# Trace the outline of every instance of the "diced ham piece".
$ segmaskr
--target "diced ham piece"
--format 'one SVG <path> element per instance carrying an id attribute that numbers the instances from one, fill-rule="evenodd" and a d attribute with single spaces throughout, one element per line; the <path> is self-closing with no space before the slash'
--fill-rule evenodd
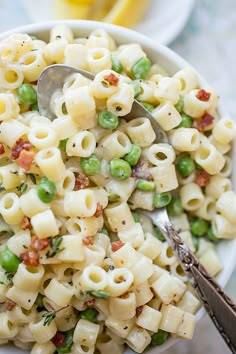
<path id="1" fill-rule="evenodd" d="M 85 302 L 88 307 L 90 308 L 94 307 L 95 303 L 95 299 L 90 299 L 92 300 L 89 300 Z"/>
<path id="2" fill-rule="evenodd" d="M 98 201 L 97 206 L 94 216 L 97 218 L 101 216 L 103 212 L 103 207 Z"/>
<path id="3" fill-rule="evenodd" d="M 112 73 L 110 73 L 110 74 L 103 77 L 104 81 L 108 83 L 111 86 L 117 86 L 119 82 L 119 80 L 118 76 Z"/>
<path id="4" fill-rule="evenodd" d="M 124 243 L 120 240 L 116 241 L 115 241 L 111 243 L 111 248 L 113 252 L 115 252 L 119 250 L 120 248 L 124 246 Z"/>
<path id="5" fill-rule="evenodd" d="M 57 332 L 51 340 L 51 342 L 57 346 L 64 347 L 65 345 L 65 337 L 63 333 L 59 332 Z"/>
<path id="6" fill-rule="evenodd" d="M 30 229 L 31 227 L 30 219 L 26 216 L 24 216 L 23 221 L 21 223 L 21 227 L 23 230 Z"/>
<path id="7" fill-rule="evenodd" d="M 208 92 L 203 89 L 201 89 L 197 92 L 196 97 L 201 101 L 205 101 L 205 102 L 209 101 L 210 97 L 211 97 L 211 93 Z"/>
<path id="8" fill-rule="evenodd" d="M 8 311 L 12 311 L 13 309 L 16 305 L 17 304 L 13 301 L 9 299 L 6 299 L 5 304 L 6 310 Z"/>
<path id="9" fill-rule="evenodd" d="M 0 143 L 0 155 L 4 154 L 5 153 L 5 149 L 3 143 Z"/>
<path id="10" fill-rule="evenodd" d="M 89 182 L 90 182 L 88 177 L 85 175 L 81 173 L 78 177 L 75 177 L 75 182 L 74 191 L 76 191 L 87 187 L 88 185 L 89 187 Z"/>
<path id="11" fill-rule="evenodd" d="M 210 181 L 210 176 L 205 170 L 201 170 L 203 171 L 200 171 L 195 180 L 195 183 L 201 187 L 204 187 L 208 185 Z"/>
<path id="12" fill-rule="evenodd" d="M 18 165 L 26 171 L 28 171 L 29 170 L 34 159 L 34 152 L 32 151 L 22 150 L 20 153 L 19 158 L 17 160 Z"/>
<path id="13" fill-rule="evenodd" d="M 21 139 L 16 142 L 16 143 L 13 147 L 11 153 L 13 161 L 14 160 L 15 160 L 19 157 L 22 150 L 26 150 L 28 151 L 30 150 L 32 146 L 30 142 L 26 140 Z"/>
<path id="14" fill-rule="evenodd" d="M 206 112 L 202 117 L 201 119 L 197 119 L 193 121 L 192 127 L 195 128 L 201 132 L 203 132 L 212 125 L 214 121 L 214 117 L 208 113 Z"/>
<path id="15" fill-rule="evenodd" d="M 149 166 L 147 161 L 143 160 L 139 160 L 137 164 L 133 167 L 132 173 L 132 177 L 134 177 L 140 179 L 144 179 L 150 181 L 153 179 L 152 176 Z"/>
<path id="16" fill-rule="evenodd" d="M 33 237 L 32 235 L 31 242 L 31 249 L 35 251 L 39 251 L 43 250 L 48 247 L 49 243 L 49 241 L 46 237 L 46 239 L 41 239 L 37 237 L 39 236 L 34 235 Z"/>
<path id="17" fill-rule="evenodd" d="M 39 253 L 37 251 L 33 250 L 30 250 L 26 252 L 21 254 L 20 257 L 24 264 L 28 266 L 38 266 L 39 264 Z"/>
<path id="18" fill-rule="evenodd" d="M 94 243 L 94 241 L 92 237 L 90 236 L 88 237 L 84 237 L 83 240 L 83 244 L 87 246 L 95 244 Z"/>

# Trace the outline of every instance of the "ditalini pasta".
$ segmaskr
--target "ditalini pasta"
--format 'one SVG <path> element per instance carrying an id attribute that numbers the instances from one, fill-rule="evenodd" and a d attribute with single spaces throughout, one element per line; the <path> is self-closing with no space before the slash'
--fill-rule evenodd
<path id="1" fill-rule="evenodd" d="M 218 95 L 211 89 L 200 87 L 197 75 L 192 68 L 185 68 L 171 77 L 156 63 L 151 62 L 139 44 L 117 45 L 105 30 L 96 30 L 86 38 L 75 38 L 69 27 L 59 25 L 51 30 L 49 44 L 26 34 L 14 34 L 0 43 L 0 288 L 0 344 L 12 343 L 34 354 L 72 353 L 77 354 L 122 354 L 127 346 L 139 354 L 152 345 L 160 345 L 171 335 L 191 340 L 194 330 L 195 316 L 200 304 L 187 282 L 187 278 L 168 244 L 159 230 L 140 209 L 152 210 L 156 208 L 166 207 L 171 220 L 183 239 L 213 276 L 223 269 L 213 244 L 221 239 L 233 238 L 236 234 L 236 195 L 232 190 L 230 178 L 231 168 L 230 149 L 236 130 L 235 122 L 227 116 L 219 121 L 217 110 Z M 56 116 L 54 122 L 38 113 L 36 81 L 43 69 L 53 63 L 63 63 L 95 73 L 93 82 L 76 73 L 66 79 L 62 89 L 51 97 L 51 108 Z M 149 120 L 140 116 L 127 123 L 123 117 L 131 111 L 134 98 L 140 101 L 167 133 L 170 143 L 158 142 Z"/>

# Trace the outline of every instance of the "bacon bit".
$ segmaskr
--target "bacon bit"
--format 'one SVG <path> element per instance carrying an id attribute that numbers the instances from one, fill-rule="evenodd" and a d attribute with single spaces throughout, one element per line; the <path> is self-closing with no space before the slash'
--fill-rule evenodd
<path id="1" fill-rule="evenodd" d="M 89 308 L 94 307 L 95 303 L 95 299 L 92 299 L 85 302 L 85 303 Z"/>
<path id="2" fill-rule="evenodd" d="M 118 279 L 119 279 L 119 282 L 123 282 L 125 278 L 124 277 L 123 275 L 120 275 Z"/>
<path id="3" fill-rule="evenodd" d="M 19 140 L 18 140 L 14 146 L 13 146 L 11 154 L 12 159 L 15 160 L 19 157 L 22 150 L 26 150 L 28 151 L 30 150 L 32 146 L 30 142 L 26 140 L 21 139 Z"/>
<path id="4" fill-rule="evenodd" d="M 0 155 L 4 154 L 5 153 L 5 149 L 3 143 L 0 143 Z"/>
<path id="5" fill-rule="evenodd" d="M 30 219 L 26 216 L 25 215 L 21 224 L 21 228 L 24 230 L 29 229 L 31 229 L 31 226 Z"/>
<path id="6" fill-rule="evenodd" d="M 51 340 L 52 343 L 57 346 L 64 347 L 65 345 L 65 338 L 64 334 L 60 332 L 56 332 L 56 333 L 52 339 Z"/>
<path id="7" fill-rule="evenodd" d="M 37 251 L 33 250 L 30 250 L 26 252 L 21 254 L 20 257 L 24 264 L 28 266 L 38 266 L 39 264 L 39 253 Z"/>
<path id="8" fill-rule="evenodd" d="M 26 171 L 28 171 L 29 170 L 34 159 L 34 152 L 25 150 L 22 150 L 18 159 L 17 160 L 18 165 Z"/>
<path id="9" fill-rule="evenodd" d="M 97 218 L 101 216 L 103 212 L 103 207 L 100 203 L 99 201 L 97 204 L 96 212 L 95 210 L 94 216 Z"/>
<path id="10" fill-rule="evenodd" d="M 6 310 L 8 311 L 12 311 L 13 309 L 16 305 L 17 304 L 13 301 L 9 299 L 6 299 L 5 304 Z"/>
<path id="11" fill-rule="evenodd" d="M 89 245 L 93 245 L 94 243 L 94 241 L 92 237 L 90 236 L 88 237 L 84 237 L 82 241 L 84 245 L 89 246 Z"/>
<path id="12" fill-rule="evenodd" d="M 135 177 L 140 179 L 144 179 L 149 181 L 153 180 L 152 175 L 150 171 L 150 169 L 147 161 L 143 160 L 139 160 L 137 164 L 133 167 L 132 173 L 132 177 Z"/>
<path id="13" fill-rule="evenodd" d="M 76 191 L 87 187 L 88 186 L 90 182 L 88 177 L 85 175 L 81 173 L 78 177 L 75 177 L 75 185 L 73 190 Z"/>
<path id="14" fill-rule="evenodd" d="M 201 119 L 195 120 L 194 121 L 192 125 L 193 128 L 195 128 L 201 132 L 203 132 L 213 124 L 214 118 L 213 116 L 206 112 L 202 117 Z"/>
<path id="15" fill-rule="evenodd" d="M 31 246 L 30 244 L 31 249 L 35 251 L 39 251 L 43 250 L 48 247 L 49 243 L 49 241 L 46 237 L 46 239 L 39 239 L 38 236 L 34 235 L 33 237 L 32 235 L 31 242 Z"/>
<path id="16" fill-rule="evenodd" d="M 120 248 L 124 246 L 124 243 L 120 240 L 116 241 L 115 241 L 111 243 L 111 248 L 113 252 L 115 252 L 119 250 Z"/>
<path id="17" fill-rule="evenodd" d="M 203 89 L 201 89 L 197 92 L 196 97 L 201 101 L 205 101 L 205 102 L 209 101 L 210 97 L 211 97 L 211 93 L 208 92 Z"/>
<path id="18" fill-rule="evenodd" d="M 4 121 L 0 121 L 0 126 L 3 122 Z"/>
<path id="19" fill-rule="evenodd" d="M 143 306 L 138 306 L 140 307 L 136 307 L 136 315 L 137 317 L 141 314 L 143 310 Z"/>
<path id="20" fill-rule="evenodd" d="M 103 79 L 106 83 L 107 81 L 109 85 L 112 86 L 117 86 L 119 82 L 119 80 L 118 76 L 114 75 L 116 74 L 111 73 L 110 74 L 103 77 Z"/>
<path id="21" fill-rule="evenodd" d="M 195 183 L 201 187 L 203 187 L 207 186 L 210 182 L 210 176 L 205 170 L 201 170 L 203 171 L 200 171 L 195 180 Z"/>

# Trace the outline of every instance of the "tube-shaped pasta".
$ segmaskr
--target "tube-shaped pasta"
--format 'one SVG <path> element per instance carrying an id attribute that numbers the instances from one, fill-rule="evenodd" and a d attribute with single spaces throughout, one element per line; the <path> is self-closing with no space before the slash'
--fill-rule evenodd
<path id="1" fill-rule="evenodd" d="M 187 67 L 177 72 L 173 77 L 174 78 L 178 79 L 181 83 L 181 89 L 180 93 L 183 95 L 184 95 L 195 89 L 197 89 L 199 86 L 199 81 L 197 75 L 197 73 L 191 67 Z"/>
<path id="2" fill-rule="evenodd" d="M 181 116 L 174 106 L 171 102 L 167 101 L 167 102 L 162 103 L 158 106 L 152 111 L 152 115 L 154 118 L 165 131 L 169 131 L 172 129 L 176 127 L 180 124 L 182 120 Z"/>
<path id="3" fill-rule="evenodd" d="M 16 164 L 12 163 L 4 166 L 2 166 L 0 168 L 0 180 L 1 186 L 5 188 L 7 191 L 7 189 L 11 189 L 17 187 L 20 183 L 20 178 L 18 174 L 18 167 Z M 15 172 L 16 170 L 16 173 L 12 173 Z"/>
<path id="4" fill-rule="evenodd" d="M 181 89 L 181 82 L 179 79 L 172 77 L 174 78 L 166 77 L 161 77 L 159 81 L 158 80 L 158 85 L 156 89 L 154 94 L 156 99 L 160 102 L 165 101 L 169 101 L 173 103 L 174 105 L 178 102 Z"/>
<path id="5" fill-rule="evenodd" d="M 109 300 L 109 306 L 110 312 L 112 317 L 119 320 L 126 320 L 130 319 L 134 317 L 136 312 L 136 305 L 135 294 L 131 292 L 129 292 L 126 296 L 118 297 L 111 297 Z"/>
<path id="6" fill-rule="evenodd" d="M 42 126 L 38 125 L 31 128 L 30 129 L 28 134 L 28 138 L 31 143 L 39 150 L 50 147 L 54 147 L 58 146 L 59 140 L 59 136 L 58 138 L 57 134 L 54 129 L 53 129 L 49 126 Z"/>
<path id="7" fill-rule="evenodd" d="M 70 156 L 89 157 L 93 153 L 96 146 L 96 142 L 95 138 L 91 132 L 87 131 L 83 131 L 74 135 L 68 139 L 66 146 L 66 152 L 68 156 Z"/>
<path id="8" fill-rule="evenodd" d="M 224 157 L 216 150 L 215 146 L 207 142 L 202 142 L 199 147 L 194 153 L 194 157 L 196 162 L 207 172 L 211 175 L 214 175 L 220 172 L 224 165 L 225 161 Z"/>
<path id="9" fill-rule="evenodd" d="M 132 285 L 134 277 L 131 271 L 125 268 L 119 268 L 115 269 L 109 273 L 108 274 L 107 286 L 106 288 L 111 296 L 119 296 L 127 292 L 131 285 Z M 132 315 L 130 318 L 133 317 Z M 118 318 L 121 319 L 123 318 Z"/>
<path id="10" fill-rule="evenodd" d="M 12 338 L 16 336 L 18 331 L 18 326 L 9 320 L 7 313 L 3 312 L 1 313 L 0 314 L 0 337 L 3 338 Z"/>
<path id="11" fill-rule="evenodd" d="M 224 177 L 219 175 L 214 175 L 216 176 L 212 176 L 209 183 L 206 187 L 206 194 L 213 197 L 215 199 L 219 199 L 222 194 L 230 190 L 231 190 L 232 186 L 230 179 Z"/>
<path id="12" fill-rule="evenodd" d="M 170 165 L 174 162 L 175 158 L 175 152 L 172 146 L 166 143 L 159 143 L 157 144 L 152 144 L 145 152 L 146 157 L 153 165 L 157 166 L 161 166 Z"/>
<path id="13" fill-rule="evenodd" d="M 0 93 L 0 121 L 11 118 L 11 119 L 16 117 L 18 114 L 20 110 L 19 106 L 15 100 L 13 95 L 9 93 Z"/>
<path id="14" fill-rule="evenodd" d="M 56 323 L 55 320 L 52 320 L 49 325 L 45 326 L 44 323 L 45 318 L 43 318 L 37 322 L 31 322 L 29 325 L 30 330 L 34 338 L 37 343 L 45 343 L 49 342 L 56 333 L 57 331 Z"/>
<path id="15" fill-rule="evenodd" d="M 156 135 L 152 127 L 149 119 L 144 117 L 139 117 L 141 118 L 136 118 L 132 120 L 128 123 L 126 127 L 126 131 L 128 135 L 132 142 L 133 143 L 138 145 L 142 147 L 146 147 L 151 145 L 155 139 Z"/>
<path id="16" fill-rule="evenodd" d="M 79 279 L 80 283 L 81 289 L 86 291 L 90 289 L 95 290 L 102 290 L 106 288 L 108 284 L 108 277 L 107 273 L 103 269 L 98 266 L 92 265 L 85 267 Z"/>
<path id="17" fill-rule="evenodd" d="M 197 150 L 200 144 L 200 134 L 197 129 L 193 128 L 180 128 L 175 130 L 171 136 L 171 143 L 174 148 L 179 151 L 193 151 Z"/>
<path id="18" fill-rule="evenodd" d="M 43 266 L 41 265 L 34 267 L 27 266 L 22 263 L 18 266 L 18 268 L 16 273 L 14 276 L 13 282 L 15 286 L 25 291 L 30 290 L 28 291 L 37 290 L 43 277 L 45 271 Z"/>
<path id="19" fill-rule="evenodd" d="M 9 120 L 3 121 L 3 123 L 1 125 L 1 141 L 6 144 L 10 147 L 12 148 L 15 144 L 22 136 L 27 134 L 28 132 L 28 127 L 22 123 L 14 119 Z"/>
<path id="20" fill-rule="evenodd" d="M 91 90 L 94 97 L 98 99 L 104 99 L 109 97 L 115 94 L 117 91 L 119 87 L 119 80 L 120 80 L 119 76 L 115 71 L 111 70 L 103 70 L 96 75 L 92 83 L 91 84 Z M 118 83 L 116 85 L 112 85 L 107 81 L 111 76 L 116 83 Z"/>
<path id="21" fill-rule="evenodd" d="M 119 116 L 124 116 L 128 114 L 131 110 L 134 99 L 134 91 L 132 87 L 128 84 L 127 83 L 124 83 L 120 84 L 118 89 L 116 93 L 109 97 L 107 101 L 107 106 L 108 110 L 115 114 Z"/>
<path id="22" fill-rule="evenodd" d="M 128 71 L 130 71 L 135 64 L 142 58 L 144 58 L 146 57 L 146 53 L 144 52 L 139 44 L 129 44 L 121 47 L 119 52 L 118 57 L 122 64 L 126 69 Z"/>
<path id="23" fill-rule="evenodd" d="M 55 147 L 50 147 L 52 148 L 47 148 L 43 149 L 36 154 L 35 159 L 35 160 L 37 164 L 40 168 L 43 173 L 46 177 L 54 182 L 58 182 L 64 177 L 65 173 L 65 166 L 62 159 L 60 150 L 59 149 Z"/>
<path id="24" fill-rule="evenodd" d="M 45 289 L 44 292 L 45 296 L 46 296 L 58 306 L 63 307 L 68 305 L 74 293 L 73 287 L 70 284 L 66 283 L 59 282 L 57 279 L 53 278 Z"/>
<path id="25" fill-rule="evenodd" d="M 31 224 L 36 234 L 40 238 L 46 238 L 51 236 L 55 236 L 58 234 L 59 230 L 57 222 L 55 217 L 53 213 L 50 209 L 48 209 L 32 216 L 31 220 Z"/>
<path id="26" fill-rule="evenodd" d="M 232 119 L 228 118 L 221 118 L 215 125 L 212 131 L 213 136 L 217 142 L 221 143 L 222 144 L 227 144 L 232 141 L 236 134 L 236 127 L 235 123 Z"/>
<path id="27" fill-rule="evenodd" d="M 104 70 L 108 70 L 111 69 L 112 65 L 110 57 L 110 53 L 108 49 L 99 47 L 101 48 L 94 48 L 88 49 L 87 58 L 87 64 L 89 69 L 92 73 L 96 74 Z"/>
<path id="28" fill-rule="evenodd" d="M 206 101 L 200 100 L 197 96 L 199 90 L 196 89 L 191 91 L 184 96 L 184 111 L 186 114 L 192 116 L 190 117 L 198 118 L 202 117 L 205 112 L 209 109 L 211 104 L 210 101 L 211 100 Z"/>
<path id="29" fill-rule="evenodd" d="M 64 56 L 65 54 L 64 61 L 65 65 L 75 67 L 86 70 L 88 69 L 88 48 L 84 45 L 76 43 L 74 44 L 70 44 L 65 47 L 65 51 Z"/>
<path id="30" fill-rule="evenodd" d="M 101 149 L 103 158 L 110 160 L 116 157 L 122 157 L 130 151 L 132 146 L 130 141 L 126 134 L 123 133 L 119 131 L 110 134 L 106 136 L 100 141 L 99 146 Z M 112 145 L 112 150 L 111 148 Z"/>
<path id="31" fill-rule="evenodd" d="M 13 90 L 17 88 L 22 84 L 24 77 L 23 73 L 19 65 L 15 64 L 11 64 L 4 68 L 1 68 L 0 75 L 0 86 L 6 89 L 8 89 Z"/>
<path id="32" fill-rule="evenodd" d="M 111 204 L 105 209 L 104 213 L 107 219 L 107 221 L 112 231 L 118 232 L 126 229 L 132 227 L 135 223 L 132 215 L 128 205 L 125 201 L 121 203 L 115 203 Z"/>
<path id="33" fill-rule="evenodd" d="M 51 127 L 57 134 L 60 140 L 63 140 L 76 134 L 78 130 L 78 128 L 73 118 L 68 115 L 63 115 L 53 120 Z"/>
<path id="34" fill-rule="evenodd" d="M 31 188 L 30 190 L 23 194 L 20 198 L 20 205 L 23 212 L 26 216 L 31 217 L 34 215 L 39 213 L 47 209 L 49 209 L 49 205 L 41 201 L 38 196 L 36 188 Z"/>
<path id="35" fill-rule="evenodd" d="M 193 183 L 191 183 L 184 185 L 180 190 L 180 194 L 181 202 L 183 206 L 184 209 L 188 211 L 194 211 L 200 208 L 204 200 L 204 196 L 201 189 L 197 184 Z"/>
<path id="36" fill-rule="evenodd" d="M 21 208 L 20 203 L 19 197 L 14 193 L 7 193 L 1 198 L 0 203 L 0 212 L 4 220 L 8 223 L 14 225 L 21 223 L 22 219 L 23 219 L 24 215 Z"/>
<path id="37" fill-rule="evenodd" d="M 226 191 L 228 192 L 223 193 L 217 201 L 216 204 L 216 210 L 221 213 L 224 217 L 232 223 L 235 223 L 236 207 L 236 196 L 235 192 L 231 191 Z"/>
<path id="38" fill-rule="evenodd" d="M 39 77 L 41 73 L 45 68 L 47 65 L 42 55 L 41 51 L 37 50 L 38 51 L 31 51 L 23 55 L 21 58 L 20 66 L 23 74 L 26 79 L 31 82 L 36 81 Z"/>
<path id="39" fill-rule="evenodd" d="M 173 190 L 177 188 L 178 186 L 178 182 L 175 168 L 174 164 L 169 164 L 171 165 L 162 165 L 154 167 L 151 170 L 154 181 L 156 184 L 156 191 L 160 193 Z"/>
<path id="40" fill-rule="evenodd" d="M 93 215 L 95 213 L 97 206 L 96 198 L 93 192 L 89 189 L 81 189 L 83 190 L 73 191 L 68 192 L 65 194 L 64 203 L 64 209 L 67 215 L 71 217 L 89 217 Z"/>

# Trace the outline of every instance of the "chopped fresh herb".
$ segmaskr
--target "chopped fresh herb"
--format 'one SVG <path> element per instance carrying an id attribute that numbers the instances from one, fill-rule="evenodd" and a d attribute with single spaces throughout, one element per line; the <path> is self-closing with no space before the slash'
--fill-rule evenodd
<path id="1" fill-rule="evenodd" d="M 158 227 L 155 227 L 154 229 L 156 238 L 162 242 L 165 242 L 166 240 L 164 236 Z"/>
<path id="2" fill-rule="evenodd" d="M 97 319 L 98 311 L 94 308 L 88 308 L 86 309 L 80 313 L 80 316 L 81 318 L 91 322 L 95 323 Z"/>
<path id="3" fill-rule="evenodd" d="M 55 238 L 50 237 L 49 240 L 49 245 L 51 249 L 46 253 L 46 257 L 48 258 L 52 258 L 53 257 L 57 254 L 63 251 L 65 249 L 63 248 L 59 248 L 60 245 L 63 239 L 62 236 L 60 237 L 53 237 Z"/>
<path id="4" fill-rule="evenodd" d="M 35 301 L 35 305 L 37 306 L 37 310 L 43 309 L 44 307 L 43 298 L 45 297 L 40 293 L 38 293 L 38 295 Z"/>
<path id="5" fill-rule="evenodd" d="M 86 291 L 87 294 L 92 297 L 96 298 L 100 298 L 107 299 L 109 297 L 109 293 L 103 290 L 90 290 Z"/>
<path id="6" fill-rule="evenodd" d="M 73 340 L 74 328 L 71 329 L 65 332 L 63 332 L 64 338 L 64 345 L 56 345 L 57 353 L 64 354 L 71 353 L 71 349 L 73 342 Z"/>
<path id="7" fill-rule="evenodd" d="M 68 304 L 67 306 L 63 307 L 58 310 L 54 311 L 49 311 L 44 313 L 42 316 L 44 318 L 44 322 L 43 325 L 45 326 L 47 325 L 48 327 L 55 318 L 56 318 L 56 314 L 69 306 Z"/>
<path id="8" fill-rule="evenodd" d="M 109 233 L 107 229 L 106 228 L 102 228 L 100 231 L 100 233 L 102 233 L 108 236 L 109 236 Z"/>
<path id="9" fill-rule="evenodd" d="M 20 194 L 21 195 L 25 192 L 26 192 L 28 188 L 28 184 L 26 182 L 22 182 L 19 186 L 16 187 Z"/>
<path id="10" fill-rule="evenodd" d="M 0 284 L 3 284 L 7 286 L 12 286 L 13 284 L 13 278 L 14 274 L 10 272 L 6 272 L 5 271 L 4 276 L 2 280 L 0 280 Z"/>
<path id="11" fill-rule="evenodd" d="M 107 192 L 109 201 L 113 201 L 111 202 L 116 201 L 121 198 L 120 197 L 118 194 L 113 193 L 109 191 Z"/>
<path id="12" fill-rule="evenodd" d="M 69 138 L 62 140 L 60 140 L 59 147 L 62 151 L 66 152 L 66 146 L 68 139 Z"/>
<path id="13" fill-rule="evenodd" d="M 33 184 L 36 184 L 36 178 L 34 174 L 33 173 L 29 173 L 28 175 L 27 173 L 27 177 L 29 177 Z"/>
<path id="14" fill-rule="evenodd" d="M 135 223 L 139 223 L 140 221 L 140 219 L 138 213 L 133 211 L 132 214 L 133 218 L 135 222 Z"/>
<path id="15" fill-rule="evenodd" d="M 0 193 L 4 191 L 6 190 L 4 189 L 6 188 L 2 187 L 3 182 L 1 182 L 0 185 Z"/>

